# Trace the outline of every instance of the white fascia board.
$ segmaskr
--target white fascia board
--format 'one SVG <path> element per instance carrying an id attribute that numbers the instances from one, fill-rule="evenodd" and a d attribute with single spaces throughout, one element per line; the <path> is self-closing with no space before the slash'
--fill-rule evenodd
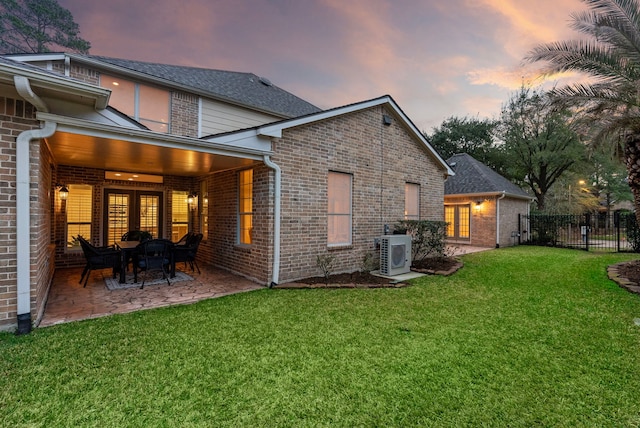
<path id="1" fill-rule="evenodd" d="M 475 193 L 455 194 L 445 194 L 444 197 L 445 199 L 450 198 L 466 198 L 483 197 L 500 196 L 504 195 L 507 197 L 525 200 L 531 201 L 535 199 L 530 196 L 520 195 L 516 194 L 512 194 L 508 192 L 494 191 L 496 192 L 479 192 Z"/>
<path id="2" fill-rule="evenodd" d="M 258 134 L 269 137 L 282 138 L 282 130 L 319 121 L 320 121 L 381 105 L 388 105 L 393 111 L 397 118 L 400 118 L 413 134 L 417 137 L 424 147 L 436 160 L 446 172 L 446 175 L 453 176 L 455 173 L 446 162 L 428 142 L 422 133 L 417 129 L 413 123 L 402 111 L 392 98 L 388 95 L 379 98 L 354 104 L 309 115 L 262 126 L 257 129 Z"/>
<path id="3" fill-rule="evenodd" d="M 115 126 L 79 119 L 38 112 L 36 116 L 39 120 L 55 122 L 58 126 L 57 131 L 100 138 L 113 139 L 138 143 L 151 144 L 162 147 L 196 151 L 213 154 L 245 158 L 255 160 L 262 160 L 265 155 L 272 155 L 271 151 L 260 150 L 221 144 L 194 138 L 177 136 L 145 130 Z"/>
<path id="4" fill-rule="evenodd" d="M 383 97 L 380 98 L 360 103 L 349 105 L 341 108 L 331 109 L 297 118 L 292 119 L 279 122 L 271 125 L 267 124 L 258 128 L 258 134 L 272 137 L 281 138 L 283 129 L 285 129 L 308 124 L 319 121 L 325 120 L 342 115 L 379 105 L 391 102 L 391 97 Z"/>
<path id="5" fill-rule="evenodd" d="M 65 59 L 66 55 L 65 53 L 39 53 L 35 54 L 14 54 L 16 55 L 8 54 L 2 55 L 3 57 L 8 58 L 15 61 L 22 62 L 52 61 L 57 61 Z"/>
<path id="6" fill-rule="evenodd" d="M 207 141 L 223 145 L 230 145 L 264 151 L 271 151 L 272 148 L 271 143 L 271 139 L 259 134 L 256 129 L 251 129 L 218 136 L 213 136 L 201 141 Z"/>
<path id="7" fill-rule="evenodd" d="M 102 88 L 79 81 L 73 81 L 66 78 L 55 76 L 47 73 L 43 73 L 4 63 L 0 65 L 0 74 L 4 74 L 8 76 L 22 76 L 29 79 L 32 89 L 43 89 L 94 99 L 94 105 L 96 109 L 103 109 L 107 107 L 111 91 L 107 89 Z"/>

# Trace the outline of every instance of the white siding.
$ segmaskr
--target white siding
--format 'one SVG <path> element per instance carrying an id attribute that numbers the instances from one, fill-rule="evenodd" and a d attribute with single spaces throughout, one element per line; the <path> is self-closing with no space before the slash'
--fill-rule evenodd
<path id="1" fill-rule="evenodd" d="M 203 136 L 252 127 L 276 121 L 283 118 L 242 108 L 211 100 L 203 99 L 201 111 L 201 136 Z"/>

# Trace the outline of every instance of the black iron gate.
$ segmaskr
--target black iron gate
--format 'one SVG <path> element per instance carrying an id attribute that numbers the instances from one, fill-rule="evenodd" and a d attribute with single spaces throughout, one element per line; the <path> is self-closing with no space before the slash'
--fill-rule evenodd
<path id="1" fill-rule="evenodd" d="M 574 215 L 551 215 L 541 214 L 519 215 L 519 243 L 523 244 L 575 248 L 583 249 L 587 251 L 636 252 L 640 252 L 640 231 L 636 222 L 635 213 L 605 213 Z"/>

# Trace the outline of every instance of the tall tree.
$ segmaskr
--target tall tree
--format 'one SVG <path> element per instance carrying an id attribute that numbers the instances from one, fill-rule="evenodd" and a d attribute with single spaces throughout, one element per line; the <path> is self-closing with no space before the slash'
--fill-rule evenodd
<path id="1" fill-rule="evenodd" d="M 623 145 L 629 185 L 633 193 L 637 219 L 640 223 L 640 13 L 640 3 L 636 0 L 582 0 L 590 7 L 589 11 L 572 14 L 572 27 L 587 37 L 583 40 L 563 41 L 538 46 L 527 55 L 526 61 L 546 63 L 545 73 L 549 75 L 560 72 L 573 71 L 584 73 L 591 78 L 588 82 L 571 85 L 555 89 L 552 93 L 558 102 L 571 106 L 593 125 L 598 126 L 597 141 L 608 141 L 612 135 Z"/>
<path id="2" fill-rule="evenodd" d="M 79 37 L 79 26 L 74 22 L 72 14 L 66 9 L 60 6 L 56 0 L 0 0 L 0 53 L 37 53 L 50 52 L 54 50 L 69 50 L 80 53 L 88 53 L 91 43 Z"/>
<path id="3" fill-rule="evenodd" d="M 494 120 L 472 118 L 466 117 L 461 118 L 452 116 L 443 121 L 440 127 L 434 127 L 431 135 L 424 133 L 427 139 L 440 155 L 447 159 L 455 154 L 466 153 L 489 166 L 501 174 L 505 166 L 502 160 L 502 153 L 496 145 L 495 138 L 495 131 L 498 123 Z"/>
<path id="4" fill-rule="evenodd" d="M 585 148 L 580 142 L 578 136 L 568 125 L 568 111 L 555 107 L 548 103 L 547 95 L 539 91 L 522 88 L 518 93 L 514 93 L 503 108 L 501 116 L 500 133 L 503 143 L 503 149 L 510 162 L 508 176 L 527 185 L 535 196 L 538 210 L 545 211 L 545 196 L 557 180 L 577 161 L 584 158 Z"/>

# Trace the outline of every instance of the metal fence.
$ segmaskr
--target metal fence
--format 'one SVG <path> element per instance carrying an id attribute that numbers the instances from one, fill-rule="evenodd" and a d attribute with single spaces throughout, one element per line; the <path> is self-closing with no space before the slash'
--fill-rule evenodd
<path id="1" fill-rule="evenodd" d="M 610 214 L 606 213 L 574 215 L 547 215 L 541 214 L 519 215 L 519 231 L 518 242 L 522 244 L 574 248 L 583 249 L 587 251 L 634 252 L 640 252 L 640 231 L 636 222 L 635 214 L 614 212 Z"/>

